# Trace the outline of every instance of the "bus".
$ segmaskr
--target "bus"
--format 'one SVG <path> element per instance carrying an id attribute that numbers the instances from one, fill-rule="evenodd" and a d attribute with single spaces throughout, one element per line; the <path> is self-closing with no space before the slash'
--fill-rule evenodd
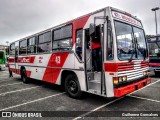
<path id="1" fill-rule="evenodd" d="M 0 51 L 0 70 L 4 70 L 6 67 L 6 61 L 7 63 L 6 55 L 5 51 L 1 50 Z"/>
<path id="2" fill-rule="evenodd" d="M 153 70 L 156 76 L 160 75 L 160 35 L 155 35 L 157 36 L 152 36 L 148 38 L 149 53 L 149 63 L 150 69 L 152 72 Z"/>
<path id="3" fill-rule="evenodd" d="M 13 72 L 20 75 L 23 82 L 25 83 L 29 82 L 31 78 L 59 85 L 64 88 L 70 97 L 76 98 L 80 98 L 83 92 L 86 92 L 106 97 L 120 97 L 130 93 L 145 86 L 151 82 L 151 80 L 148 76 L 149 65 L 148 52 L 145 35 L 141 21 L 136 17 L 126 12 L 117 9 L 112 7 L 107 7 L 96 11 L 48 29 L 43 31 L 21 39 L 10 44 L 9 67 L 10 72 Z M 93 44 L 100 44 L 98 53 L 96 60 L 93 56 Z M 98 65 L 98 70 L 96 70 L 94 65 L 95 61 Z"/>

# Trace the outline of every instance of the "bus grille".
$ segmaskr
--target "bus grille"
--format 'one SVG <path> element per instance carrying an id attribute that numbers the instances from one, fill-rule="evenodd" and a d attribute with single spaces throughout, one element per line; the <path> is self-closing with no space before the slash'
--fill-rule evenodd
<path id="1" fill-rule="evenodd" d="M 135 79 L 137 79 L 144 76 L 143 73 L 143 72 L 148 70 L 149 69 L 148 64 L 149 63 L 143 62 L 145 63 L 138 62 L 134 62 L 134 63 L 127 65 L 119 65 L 118 68 L 118 77 L 123 76 L 127 76 L 127 81 L 131 81 Z"/>

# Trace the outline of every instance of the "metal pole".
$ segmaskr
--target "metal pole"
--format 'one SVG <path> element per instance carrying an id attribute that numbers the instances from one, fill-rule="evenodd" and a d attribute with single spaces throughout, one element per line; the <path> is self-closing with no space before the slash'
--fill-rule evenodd
<path id="1" fill-rule="evenodd" d="M 156 11 L 160 9 L 159 7 L 154 8 L 150 9 L 155 12 L 155 18 L 156 30 L 156 35 L 158 35 L 157 24 L 157 16 Z"/>
<path id="2" fill-rule="evenodd" d="M 156 30 L 156 36 L 158 34 L 157 25 L 157 20 L 156 9 L 155 11 L 155 18 Z"/>

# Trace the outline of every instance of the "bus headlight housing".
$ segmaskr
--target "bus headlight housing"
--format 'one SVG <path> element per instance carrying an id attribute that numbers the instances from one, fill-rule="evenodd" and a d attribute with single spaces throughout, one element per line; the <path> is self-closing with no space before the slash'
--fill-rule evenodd
<path id="1" fill-rule="evenodd" d="M 123 82 L 127 81 L 127 76 L 123 76 L 119 77 L 113 77 L 113 81 L 114 85 L 116 85 Z"/>
<path id="2" fill-rule="evenodd" d="M 122 79 L 123 81 L 127 81 L 127 76 L 123 76 Z"/>
<path id="3" fill-rule="evenodd" d="M 143 74 L 145 76 L 149 75 L 148 74 L 148 71 L 144 71 Z"/>

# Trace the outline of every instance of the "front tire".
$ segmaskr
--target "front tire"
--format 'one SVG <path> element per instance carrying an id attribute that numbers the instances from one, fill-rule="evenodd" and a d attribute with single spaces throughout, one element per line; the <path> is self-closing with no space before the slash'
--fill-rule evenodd
<path id="1" fill-rule="evenodd" d="M 27 70 L 23 69 L 21 75 L 21 80 L 25 83 L 29 83 L 27 76 L 26 71 Z"/>
<path id="2" fill-rule="evenodd" d="M 78 80 L 77 76 L 73 74 L 71 74 L 67 76 L 65 80 L 65 90 L 68 94 L 70 97 L 75 98 L 81 98 L 82 94 L 82 93 Z"/>

